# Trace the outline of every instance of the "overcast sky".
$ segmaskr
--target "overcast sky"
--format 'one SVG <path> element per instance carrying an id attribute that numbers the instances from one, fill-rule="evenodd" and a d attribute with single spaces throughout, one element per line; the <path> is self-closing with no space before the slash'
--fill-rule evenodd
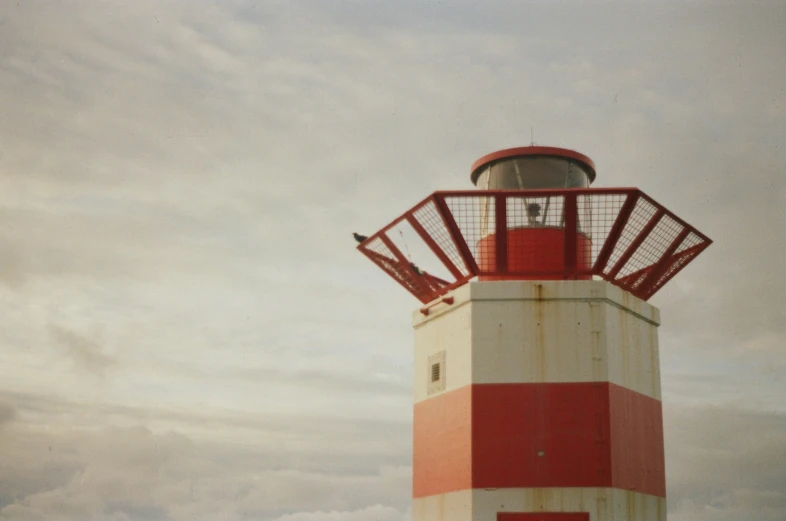
<path id="1" fill-rule="evenodd" d="M 356 251 L 350 232 L 372 233 L 435 189 L 470 189 L 469 167 L 475 159 L 496 149 L 530 144 L 530 127 L 538 144 L 575 148 L 596 160 L 599 186 L 638 186 L 716 241 L 650 302 L 663 310 L 660 332 L 670 520 L 675 521 L 782 521 L 786 515 L 786 176 L 786 4 L 671 2 L 326 1 L 0 0 L 0 520 L 122 520 L 403 521 L 409 519 L 411 479 L 411 312 L 419 303 Z"/>

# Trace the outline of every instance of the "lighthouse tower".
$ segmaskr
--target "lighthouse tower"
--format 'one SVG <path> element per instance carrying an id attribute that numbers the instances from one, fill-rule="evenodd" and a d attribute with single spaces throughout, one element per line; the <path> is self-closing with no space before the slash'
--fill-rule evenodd
<path id="1" fill-rule="evenodd" d="M 358 249 L 424 304 L 414 313 L 414 364 L 413 521 L 657 521 L 666 519 L 664 448 L 657 329 L 660 324 L 659 311 L 646 301 L 712 241 L 636 188 L 590 189 L 596 175 L 593 161 L 580 153 L 560 148 L 531 146 L 504 150 L 484 156 L 471 167 L 473 191 L 435 192 L 360 244 Z"/>

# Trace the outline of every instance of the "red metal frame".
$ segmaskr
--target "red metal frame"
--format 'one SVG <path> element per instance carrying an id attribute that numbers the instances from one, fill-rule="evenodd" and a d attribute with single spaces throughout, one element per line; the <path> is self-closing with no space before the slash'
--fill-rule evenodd
<path id="1" fill-rule="evenodd" d="M 454 302 L 454 297 L 451 296 L 447 297 L 443 297 L 439 300 L 432 302 L 426 306 L 425 306 L 420 309 L 420 313 L 427 316 L 432 308 L 441 303 L 447 304 L 448 305 L 452 305 Z"/>
<path id="2" fill-rule="evenodd" d="M 643 299 L 647 300 L 712 243 L 710 239 L 636 188 L 440 191 L 432 194 L 363 242 L 357 248 L 425 305 L 481 274 L 473 248 L 476 244 L 480 218 L 479 204 L 463 204 L 460 223 L 447 201 L 465 199 L 494 200 L 494 220 L 489 219 L 488 225 L 495 235 L 494 270 L 481 273 L 486 281 L 523 278 L 562 279 L 575 279 L 581 276 L 593 275 L 608 281 Z M 519 272 L 510 270 L 507 231 L 520 225 L 509 219 L 509 201 L 525 199 L 551 197 L 561 199 L 564 236 L 564 261 L 559 270 Z M 406 221 L 455 280 L 444 280 L 421 270 L 416 270 L 388 236 L 390 231 Z M 597 252 L 589 270 L 577 266 L 577 234 L 595 231 L 593 250 Z M 590 221 L 579 215 L 578 199 L 584 196 L 585 209 L 595 204 L 600 215 L 591 214 Z M 667 216 L 672 221 L 667 235 L 658 225 Z M 626 245 L 609 270 L 609 262 L 620 244 Z M 431 212 L 431 221 L 419 219 L 415 214 L 423 210 Z M 655 208 L 645 215 L 641 205 Z M 445 227 L 439 230 L 434 229 L 436 222 Z M 537 245 L 528 254 L 538 254 Z M 446 250 L 446 240 L 450 241 L 451 251 Z M 632 220 L 644 225 L 629 226 Z M 680 252 L 680 246 L 687 241 L 686 247 Z M 465 269 L 455 263 L 460 261 Z"/>
<path id="3" fill-rule="evenodd" d="M 675 276 L 697 256 L 707 248 L 708 248 L 712 241 L 709 241 L 695 246 L 678 254 L 674 255 L 673 259 L 669 267 L 674 265 L 683 258 L 688 258 L 688 260 L 678 266 L 675 270 L 671 272 L 669 276 L 657 282 L 645 293 L 644 298 L 646 300 L 650 298 L 656 292 L 669 280 Z"/>
<path id="4" fill-rule="evenodd" d="M 564 234 L 565 238 L 564 255 L 564 265 L 566 273 L 571 273 L 575 275 L 570 278 L 575 278 L 578 274 L 576 270 L 577 265 L 576 260 L 578 221 L 577 196 L 575 192 L 567 192 L 564 199 L 565 217 Z"/>
<path id="5" fill-rule="evenodd" d="M 663 276 L 666 271 L 675 261 L 673 258 L 678 248 L 688 236 L 692 232 L 687 227 L 682 230 L 662 255 L 661 259 L 655 264 L 642 281 L 641 284 L 651 288 L 655 282 L 659 280 Z"/>
<path id="6" fill-rule="evenodd" d="M 496 258 L 496 275 L 503 275 L 508 272 L 508 262 L 507 211 L 500 211 L 500 209 L 506 209 L 506 200 L 504 195 L 498 193 L 494 195 L 495 207 L 495 230 L 496 242 L 495 246 Z"/>

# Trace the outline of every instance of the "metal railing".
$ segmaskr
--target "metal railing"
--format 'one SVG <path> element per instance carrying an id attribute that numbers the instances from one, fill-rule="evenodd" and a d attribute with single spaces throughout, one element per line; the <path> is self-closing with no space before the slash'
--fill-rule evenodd
<path id="1" fill-rule="evenodd" d="M 428 303 L 475 277 L 483 279 L 587 279 L 595 276 L 608 281 L 645 300 L 649 298 L 711 244 L 711 240 L 651 198 L 636 188 L 588 189 L 555 190 L 441 191 L 432 194 L 360 244 L 358 249 L 423 303 Z M 409 249 L 417 249 L 421 257 L 413 258 Z"/>

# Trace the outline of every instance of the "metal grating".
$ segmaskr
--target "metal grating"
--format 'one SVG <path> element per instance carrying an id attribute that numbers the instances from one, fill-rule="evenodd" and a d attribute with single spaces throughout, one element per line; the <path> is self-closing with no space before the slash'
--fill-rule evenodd
<path id="1" fill-rule="evenodd" d="M 591 242 L 591 247 L 586 253 L 586 257 L 582 260 L 587 264 L 600 262 L 602 266 L 595 265 L 595 269 L 603 269 L 608 261 L 608 257 L 602 259 L 603 248 L 607 243 L 607 239 L 618 219 L 625 203 L 632 197 L 627 194 L 609 194 L 603 197 L 588 195 L 582 195 L 577 198 L 578 212 L 580 223 L 580 229 L 586 233 Z M 609 246 L 613 247 L 616 245 L 610 242 Z"/>
<path id="2" fill-rule="evenodd" d="M 620 270 L 619 275 L 623 277 L 645 269 L 656 264 L 661 258 L 669 246 L 677 237 L 683 228 L 673 219 L 668 216 L 663 216 L 657 223 L 655 227 L 651 232 L 647 234 L 644 240 L 634 252 L 630 258 Z"/>
<path id="3" fill-rule="evenodd" d="M 616 189 L 530 190 L 436 192 L 362 243 L 358 249 L 425 304 L 476 276 L 488 279 L 586 279 L 596 276 L 613 283 L 645 300 L 649 298 L 712 243 L 709 239 L 636 188 Z M 403 245 L 404 253 L 393 238 L 403 228 L 422 242 L 419 254 L 436 263 L 439 277 L 421 266 L 426 259 L 413 258 L 415 265 L 410 261 L 411 246 Z"/>
<path id="4" fill-rule="evenodd" d="M 488 197 L 475 196 L 463 197 L 446 197 L 445 202 L 450 213 L 455 222 L 466 245 L 480 272 L 488 271 L 483 268 L 494 261 L 486 257 L 483 251 L 478 249 L 478 244 L 481 239 L 488 235 L 489 229 L 493 230 L 496 216 L 495 199 Z"/>
<path id="5" fill-rule="evenodd" d="M 455 268 L 458 272 L 462 277 L 470 274 L 469 270 L 465 264 L 458 250 L 449 230 L 446 225 L 442 215 L 439 211 L 434 201 L 428 200 L 418 208 L 412 212 L 412 216 L 416 222 L 420 225 L 426 234 L 431 237 L 435 244 L 444 254 Z"/>
<path id="6" fill-rule="evenodd" d="M 644 200 L 638 199 L 632 212 L 627 220 L 615 245 L 604 273 L 608 273 L 616 267 L 620 260 L 629 249 L 634 240 L 638 237 L 651 220 L 658 210 L 655 206 Z"/>
<path id="7" fill-rule="evenodd" d="M 681 244 L 675 253 L 680 253 L 684 251 L 699 245 L 703 242 L 703 239 L 695 233 L 691 232 L 689 234 Z"/>

